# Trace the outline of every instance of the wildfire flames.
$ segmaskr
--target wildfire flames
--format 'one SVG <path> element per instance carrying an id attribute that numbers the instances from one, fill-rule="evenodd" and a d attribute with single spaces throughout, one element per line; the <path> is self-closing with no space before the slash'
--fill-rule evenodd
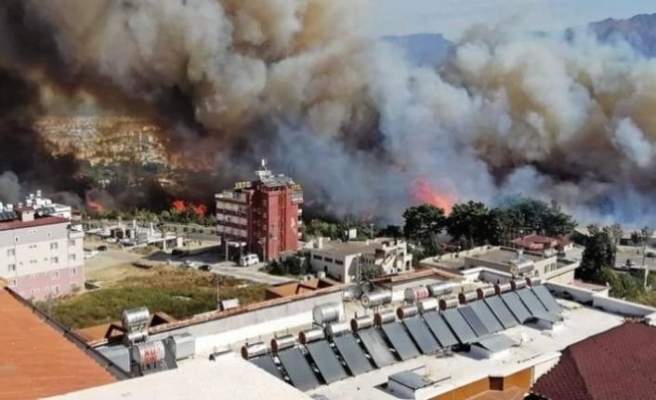
<path id="1" fill-rule="evenodd" d="M 187 203 L 182 200 L 174 200 L 172 203 L 172 207 L 175 211 L 179 212 L 183 212 L 187 210 L 193 211 L 198 217 L 203 218 L 207 213 L 207 207 L 202 204 L 197 204 Z"/>
<path id="2" fill-rule="evenodd" d="M 104 207 L 99 203 L 90 199 L 88 195 L 86 197 L 86 206 L 91 210 L 95 212 L 99 212 L 99 213 L 104 211 Z"/>
<path id="3" fill-rule="evenodd" d="M 411 193 L 414 201 L 424 204 L 429 204 L 443 209 L 447 215 L 450 213 L 455 202 L 455 200 L 453 196 L 449 194 L 438 193 L 430 184 L 429 182 L 424 179 L 417 179 L 411 183 Z"/>

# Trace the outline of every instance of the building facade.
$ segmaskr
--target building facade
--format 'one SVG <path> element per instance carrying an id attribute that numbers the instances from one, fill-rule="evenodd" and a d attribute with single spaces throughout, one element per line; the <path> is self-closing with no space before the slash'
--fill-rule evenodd
<path id="1" fill-rule="evenodd" d="M 72 227 L 70 220 L 48 214 L 42 209 L 35 210 L 31 207 L 22 207 L 15 209 L 9 205 L 0 209 L 0 277 L 7 280 L 11 289 L 26 299 L 39 300 L 61 296 L 84 287 L 84 263 L 83 240 L 84 234 L 81 228 Z"/>
<path id="2" fill-rule="evenodd" d="M 380 267 L 385 274 L 397 273 L 409 270 L 412 266 L 412 256 L 407 249 L 407 244 L 404 240 L 386 239 L 380 239 L 365 241 L 335 242 L 328 241 L 323 238 L 318 238 L 307 250 L 311 266 L 314 272 L 323 272 L 328 276 L 336 280 L 346 283 L 354 281 L 362 277 L 365 270 L 372 267 Z"/>
<path id="3" fill-rule="evenodd" d="M 262 161 L 262 170 L 256 171 L 257 179 L 245 182 L 238 182 L 234 189 L 215 195 L 218 227 L 218 232 L 225 240 L 244 244 L 248 253 L 257 253 L 261 260 L 273 260 L 282 252 L 298 250 L 303 196 L 302 187 L 285 175 L 274 175 L 266 166 L 266 162 Z"/>

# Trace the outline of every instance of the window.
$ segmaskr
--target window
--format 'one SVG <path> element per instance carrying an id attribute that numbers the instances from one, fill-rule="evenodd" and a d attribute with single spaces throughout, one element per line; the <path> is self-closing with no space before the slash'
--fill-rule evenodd
<path id="1" fill-rule="evenodd" d="M 15 236 L 15 241 L 17 244 L 20 240 L 21 239 L 17 236 Z"/>
<path id="2" fill-rule="evenodd" d="M 15 249 L 8 249 L 7 251 L 7 255 L 8 257 L 15 256 Z"/>
<path id="3" fill-rule="evenodd" d="M 74 277 L 72 276 L 76 276 L 77 270 L 74 268 L 69 271 L 69 276 Z"/>
<path id="4" fill-rule="evenodd" d="M 326 262 L 333 263 L 333 259 L 331 258 L 326 257 L 325 260 Z"/>
<path id="5" fill-rule="evenodd" d="M 15 272 L 16 270 L 16 265 L 14 264 L 9 264 L 8 267 L 8 272 Z"/>
<path id="6" fill-rule="evenodd" d="M 69 257 L 68 257 L 70 261 L 75 261 L 76 259 L 76 254 L 69 254 Z"/>
<path id="7" fill-rule="evenodd" d="M 37 247 L 37 245 L 35 244 L 33 245 L 29 245 L 29 249 L 36 249 Z"/>
<path id="8" fill-rule="evenodd" d="M 51 261 L 52 264 L 56 264 L 59 263 L 58 257 L 51 257 L 50 261 Z"/>
<path id="9" fill-rule="evenodd" d="M 30 260 L 30 264 L 36 264 L 37 262 L 37 260 Z"/>
<path id="10" fill-rule="evenodd" d="M 10 287 L 16 287 L 17 285 L 17 279 L 16 281 L 15 279 L 10 282 Z"/>
<path id="11" fill-rule="evenodd" d="M 51 289 L 51 292 L 54 294 L 58 294 L 60 291 L 60 286 L 58 285 L 53 285 Z"/>
<path id="12" fill-rule="evenodd" d="M 70 288 L 71 290 L 75 290 L 78 289 L 78 284 L 76 283 L 70 283 Z"/>
<path id="13" fill-rule="evenodd" d="M 53 271 L 51 274 L 51 278 L 54 279 L 58 279 L 59 277 L 59 271 Z"/>
<path id="14" fill-rule="evenodd" d="M 59 249 L 58 248 L 58 243 L 56 242 L 52 242 L 50 245 L 50 249 L 53 250 Z"/>
<path id="15" fill-rule="evenodd" d="M 76 242 L 74 239 L 73 240 L 69 240 L 68 243 L 69 246 L 75 246 Z"/>
<path id="16" fill-rule="evenodd" d="M 313 259 L 318 260 L 323 260 L 322 256 L 318 255 L 313 255 Z"/>
<path id="17" fill-rule="evenodd" d="M 344 262 L 341 260 L 335 260 L 335 263 L 338 265 L 344 265 Z"/>

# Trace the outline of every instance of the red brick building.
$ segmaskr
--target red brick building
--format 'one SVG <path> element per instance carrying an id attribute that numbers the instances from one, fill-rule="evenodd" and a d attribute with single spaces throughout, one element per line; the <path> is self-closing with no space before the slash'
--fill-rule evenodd
<path id="1" fill-rule="evenodd" d="M 303 194 L 301 186 L 295 183 L 291 178 L 284 175 L 276 175 L 266 168 L 266 161 L 262 161 L 262 170 L 256 172 L 257 180 L 236 183 L 235 188 L 215 195 L 217 213 L 218 231 L 223 238 L 229 241 L 246 243 L 246 252 L 258 254 L 261 260 L 270 260 L 275 258 L 282 252 L 298 249 L 301 208 L 303 200 Z"/>

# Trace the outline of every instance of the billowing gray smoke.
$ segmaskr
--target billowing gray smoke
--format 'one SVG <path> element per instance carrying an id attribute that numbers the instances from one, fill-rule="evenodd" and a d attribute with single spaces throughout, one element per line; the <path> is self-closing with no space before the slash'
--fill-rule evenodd
<path id="1" fill-rule="evenodd" d="M 364 21 L 373 0 L 62 0 L 50 2 L 28 0 L 21 2 L 26 26 L 12 27 L 2 48 L 13 48 L 0 62 L 4 68 L 21 67 L 29 80 L 41 88 L 41 105 L 46 110 L 59 100 L 52 90 L 70 98 L 69 82 L 62 82 L 61 68 L 78 77 L 76 93 L 84 90 L 102 101 L 103 87 L 112 94 L 111 104 L 136 101 L 143 108 L 186 126 L 171 144 L 172 151 L 184 149 L 215 156 L 221 173 L 234 174 L 249 169 L 257 157 L 268 156 L 282 172 L 290 172 L 309 190 L 309 197 L 330 206 L 335 213 L 374 213 L 398 220 L 401 209 L 416 201 L 446 202 L 469 198 L 490 201 L 504 194 L 516 193 L 557 200 L 583 217 L 593 219 L 606 215 L 633 222 L 650 214 L 656 197 L 656 179 L 652 172 L 656 135 L 656 61 L 642 59 L 624 45 L 602 46 L 583 32 L 570 39 L 535 35 L 520 37 L 478 28 L 468 33 L 456 47 L 447 65 L 439 70 L 409 64 L 400 49 L 369 37 Z M 12 34 L 32 32 L 54 38 L 51 52 L 57 72 L 41 58 L 16 56 L 15 45 L 27 46 L 23 53 L 39 48 Z M 416 180 L 427 183 L 417 190 Z"/>

